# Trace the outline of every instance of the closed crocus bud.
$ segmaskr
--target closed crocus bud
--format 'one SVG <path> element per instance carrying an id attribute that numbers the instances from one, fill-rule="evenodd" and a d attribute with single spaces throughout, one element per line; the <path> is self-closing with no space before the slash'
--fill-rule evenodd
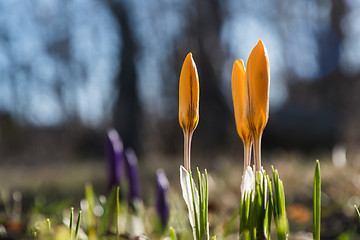
<path id="1" fill-rule="evenodd" d="M 184 163 L 185 167 L 189 172 L 190 166 L 190 154 L 191 140 L 193 132 L 197 126 L 199 119 L 199 80 L 196 66 L 191 53 L 189 53 L 186 57 L 183 64 L 180 76 L 179 87 L 179 122 L 182 128 L 184 135 Z"/>
<path id="2" fill-rule="evenodd" d="M 269 95 L 270 73 L 268 57 L 266 48 L 260 39 L 257 44 L 253 49 L 250 55 L 247 63 L 246 72 L 249 89 L 250 104 L 249 105 L 249 117 L 251 120 L 250 124 L 253 131 L 254 131 L 254 135 L 261 135 L 266 125 L 268 120 L 269 106 Z"/>
<path id="3" fill-rule="evenodd" d="M 140 187 L 141 187 L 140 183 L 140 179 L 138 165 L 138 161 L 134 151 L 132 149 L 128 149 L 125 151 L 126 163 L 127 173 L 129 185 L 129 198 L 130 202 L 134 201 L 135 200 L 141 200 L 141 196 L 140 191 L 141 193 Z"/>
<path id="4" fill-rule="evenodd" d="M 249 112 L 250 128 L 252 132 L 254 143 L 254 157 L 255 161 L 256 171 L 260 171 L 261 167 L 261 143 L 262 133 L 266 125 L 268 120 L 269 106 L 269 95 L 270 73 L 268 57 L 266 49 L 262 41 L 260 39 L 257 45 L 255 46 L 250 55 L 247 63 L 246 74 L 249 90 Z"/>
<path id="5" fill-rule="evenodd" d="M 169 206 L 167 198 L 169 189 L 169 183 L 165 173 L 162 169 L 158 169 L 156 172 L 156 192 L 157 190 L 156 197 L 156 207 L 157 213 L 159 217 L 162 229 L 163 230 L 165 230 L 169 219 Z"/>
<path id="6" fill-rule="evenodd" d="M 108 167 L 108 185 L 109 189 L 113 188 L 114 187 L 119 186 L 124 174 L 124 158 L 123 145 L 118 133 L 115 129 L 110 129 L 107 131 L 106 144 L 106 152 Z"/>
<path id="7" fill-rule="evenodd" d="M 183 130 L 187 132 L 193 132 L 197 126 L 199 119 L 199 82 L 197 69 L 194 61 L 192 57 L 192 53 L 189 53 L 186 57 L 183 64 L 180 77 L 179 88 L 179 122 Z"/>
<path id="8" fill-rule="evenodd" d="M 250 165 L 250 159 L 252 140 L 252 134 L 250 130 L 248 114 L 249 107 L 248 88 L 248 84 L 246 80 L 246 73 L 243 62 L 243 61 L 239 59 L 234 62 L 232 74 L 232 85 L 231 83 L 234 111 L 236 126 L 238 134 L 243 141 L 244 149 L 244 170 Z"/>

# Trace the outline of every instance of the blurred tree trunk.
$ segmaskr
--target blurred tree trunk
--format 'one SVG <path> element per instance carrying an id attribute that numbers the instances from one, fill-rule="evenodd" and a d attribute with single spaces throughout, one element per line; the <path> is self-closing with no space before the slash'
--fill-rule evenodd
<path id="1" fill-rule="evenodd" d="M 231 111 L 221 91 L 222 87 L 222 71 L 225 57 L 225 53 L 221 44 L 221 28 L 223 24 L 223 16 L 222 14 L 220 0 L 214 0 L 204 1 L 198 0 L 194 5 L 196 8 L 196 12 L 193 16 L 193 22 L 189 22 L 188 29 L 188 37 L 196 42 L 198 47 L 194 52 L 194 59 L 198 67 L 200 86 L 200 119 L 197 134 L 200 139 L 200 144 L 203 145 L 201 149 L 212 149 L 220 147 L 226 147 L 229 134 L 229 126 L 234 126 L 228 123 L 234 123 Z M 227 91 L 230 95 L 230 85 Z M 188 48 L 188 51 L 193 50 Z M 235 131 L 235 128 L 230 130 Z"/>
<path id="2" fill-rule="evenodd" d="M 349 101 L 349 91 L 354 84 L 352 78 L 344 74 L 338 65 L 335 70 L 318 81 L 316 82 L 314 87 L 317 95 L 322 96 L 321 107 L 327 106 L 331 106 L 332 111 L 337 124 L 336 125 L 334 134 L 335 144 L 339 143 L 349 143 L 352 141 L 347 133 L 347 128 L 343 123 L 349 121 L 348 114 L 351 106 L 345 103 Z M 330 15 L 330 27 L 335 33 L 338 40 L 338 45 L 336 49 L 336 43 L 330 42 L 335 40 L 333 36 L 328 36 L 331 32 L 326 33 L 320 36 L 318 40 L 319 49 L 319 66 L 322 71 L 326 71 L 325 69 L 330 57 L 335 58 L 335 54 L 338 50 L 338 60 L 340 63 L 340 47 L 344 40 L 344 30 L 341 23 L 347 13 L 346 6 L 344 0 L 339 0 L 334 2 L 333 0 Z M 322 0 L 318 0 L 318 5 L 325 2 Z M 347 85 L 343 83 L 347 81 Z"/>
<path id="3" fill-rule="evenodd" d="M 338 107 L 341 117 L 338 132 L 339 138 L 342 144 L 346 143 L 349 149 L 352 150 L 359 151 L 360 137 L 360 110 L 359 105 L 360 101 L 359 88 L 360 90 L 359 74 L 353 75 L 348 75 L 337 68 L 333 74 L 333 78 L 331 80 L 332 86 L 332 91 L 333 91 L 330 98 L 340 100 L 332 102 Z M 348 8 L 346 3 L 344 0 L 332 1 L 331 19 L 331 23 L 338 35 L 340 43 L 342 43 L 344 39 L 344 31 L 343 20 L 348 12 Z"/>
<path id="4" fill-rule="evenodd" d="M 117 99 L 114 106 L 113 115 L 113 119 L 114 127 L 118 130 L 126 148 L 131 147 L 139 154 L 141 151 L 139 136 L 139 132 L 141 111 L 138 92 L 136 66 L 135 60 L 138 48 L 137 44 L 134 38 L 134 33 L 130 22 L 130 18 L 123 1 L 109 0 L 108 2 L 111 10 L 119 26 L 119 35 L 122 42 L 122 48 L 119 56 L 120 64 L 120 70 L 115 80 L 115 86 L 118 92 Z"/>
<path id="5" fill-rule="evenodd" d="M 163 91 L 169 113 L 158 123 L 161 137 L 166 144 L 164 148 L 167 153 L 177 152 L 182 151 L 182 133 L 179 125 L 177 112 L 178 110 L 178 87 L 181 67 L 186 56 L 191 51 L 196 64 L 199 76 L 200 88 L 199 124 L 194 133 L 193 139 L 194 143 L 192 148 L 194 152 L 199 152 L 206 149 L 206 154 L 210 155 L 223 149 L 228 147 L 229 142 L 231 142 L 235 139 L 230 137 L 230 133 L 236 132 L 235 123 L 231 109 L 227 103 L 222 91 L 222 72 L 224 63 L 227 56 L 221 41 L 221 29 L 223 24 L 224 18 L 220 0 L 209 0 L 207 1 L 197 0 L 189 4 L 182 14 L 186 25 L 177 39 L 173 49 L 167 49 L 168 57 L 168 64 L 172 71 L 164 72 L 162 81 Z M 226 90 L 227 94 L 231 94 L 230 85 Z M 169 79 L 174 79 L 174 81 L 169 81 Z"/>

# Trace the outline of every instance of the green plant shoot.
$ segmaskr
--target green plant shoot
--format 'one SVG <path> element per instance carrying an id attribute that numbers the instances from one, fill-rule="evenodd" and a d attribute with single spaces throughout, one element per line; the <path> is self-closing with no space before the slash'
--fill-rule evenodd
<path id="1" fill-rule="evenodd" d="M 319 160 L 316 161 L 316 162 L 314 178 L 314 183 L 313 210 L 313 228 L 314 228 L 313 232 L 313 236 L 314 240 L 320 240 L 320 233 L 321 213 L 321 184 L 320 165 Z"/>

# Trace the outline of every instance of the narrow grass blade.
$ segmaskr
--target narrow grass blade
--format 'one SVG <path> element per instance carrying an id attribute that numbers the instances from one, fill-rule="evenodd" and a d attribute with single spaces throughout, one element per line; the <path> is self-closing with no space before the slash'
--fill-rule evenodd
<path id="1" fill-rule="evenodd" d="M 283 183 L 280 179 L 279 181 L 279 188 L 278 190 L 279 194 L 279 198 L 280 196 L 278 203 L 279 201 L 279 212 L 280 216 L 285 216 L 286 212 L 285 211 L 285 197 Z"/>
<path id="2" fill-rule="evenodd" d="M 204 202 L 205 208 L 205 218 L 206 230 L 207 234 L 209 234 L 207 224 L 208 226 L 208 178 L 207 171 L 205 168 L 205 181 L 204 179 L 205 185 L 205 198 Z"/>
<path id="3" fill-rule="evenodd" d="M 192 180 L 192 175 L 190 170 L 189 174 L 191 189 L 193 206 L 194 212 L 195 224 L 195 228 L 196 240 L 200 240 L 200 236 L 199 221 L 197 211 L 196 205 L 197 205 L 195 198 L 194 191 L 194 187 L 195 187 Z"/>
<path id="4" fill-rule="evenodd" d="M 271 186 L 272 182 L 271 182 L 269 177 L 267 174 L 265 181 L 267 181 L 268 193 L 269 194 L 268 197 L 267 208 L 266 213 L 267 223 L 263 224 L 265 225 L 264 230 L 265 233 L 267 238 L 270 239 L 271 228 L 272 214 L 274 206 L 273 200 L 272 185 Z"/>
<path id="5" fill-rule="evenodd" d="M 270 239 L 270 230 L 271 224 L 270 226 L 271 222 L 271 207 L 269 203 L 268 202 L 265 213 L 264 221 L 263 226 L 264 224 L 263 230 L 264 228 L 264 236 L 267 238 L 265 239 Z"/>
<path id="6" fill-rule="evenodd" d="M 240 210 L 240 234 L 249 229 L 250 228 L 249 224 L 250 220 L 250 214 L 251 192 L 247 192 L 249 193 L 245 193 L 244 197 L 242 200 Z"/>
<path id="7" fill-rule="evenodd" d="M 95 225 L 96 223 L 94 213 L 95 198 L 95 194 L 93 190 L 93 188 L 91 184 L 86 184 L 85 187 L 85 197 L 87 201 L 88 205 L 87 217 L 88 223 L 88 235 L 90 239 L 96 239 L 96 232 Z"/>
<path id="8" fill-rule="evenodd" d="M 316 162 L 314 178 L 314 194 L 313 199 L 313 225 L 314 229 L 313 236 L 314 240 L 320 240 L 320 234 L 321 214 L 321 184 L 320 165 L 319 160 L 316 161 Z"/>
<path id="9" fill-rule="evenodd" d="M 279 218 L 279 208 L 280 210 L 279 204 L 279 200 L 280 198 L 278 188 L 279 190 L 279 179 L 277 169 L 276 171 L 272 165 L 273 180 L 274 186 L 274 215 L 275 219 Z"/>
<path id="10" fill-rule="evenodd" d="M 276 228 L 277 235 L 278 239 L 283 240 L 287 239 L 288 238 L 289 228 L 288 221 L 286 216 L 285 203 L 285 198 L 284 187 L 282 182 L 279 177 L 278 171 L 274 169 L 273 165 L 272 167 L 273 179 L 272 178 L 273 184 L 273 195 L 271 191 L 270 196 L 272 195 L 273 210 Z"/>
<path id="11" fill-rule="evenodd" d="M 50 233 L 51 230 L 51 223 L 49 218 L 46 219 L 47 224 L 47 228 Z"/>
<path id="12" fill-rule="evenodd" d="M 177 240 L 177 237 L 175 232 L 173 228 L 171 226 L 169 232 L 170 230 L 170 239 L 173 240 Z"/>
<path id="13" fill-rule="evenodd" d="M 360 213 L 358 207 L 355 205 L 354 205 L 356 213 L 357 213 L 357 216 L 360 223 Z"/>
<path id="14" fill-rule="evenodd" d="M 99 226 L 99 233 L 101 234 L 105 234 L 109 227 L 110 223 L 114 222 L 113 221 L 115 204 L 116 200 L 116 188 L 114 187 L 109 194 L 107 199 L 106 202 L 103 207 L 104 209 L 104 213 L 100 219 Z M 121 197 L 121 192 L 120 195 Z"/>
<path id="15" fill-rule="evenodd" d="M 120 236 L 120 232 L 119 227 L 120 223 L 119 223 L 120 207 L 120 200 L 119 196 L 120 192 L 120 187 L 117 187 L 116 196 L 116 231 L 117 239 L 119 240 Z"/>
<path id="16" fill-rule="evenodd" d="M 73 215 L 74 209 L 72 206 L 70 213 L 70 218 L 69 227 L 69 231 L 70 239 L 72 240 L 73 238 Z"/>
<path id="17" fill-rule="evenodd" d="M 198 167 L 197 169 L 198 186 L 199 198 L 199 223 L 200 239 L 202 239 L 204 235 L 205 231 L 204 230 L 204 214 L 203 197 L 204 199 L 202 186 L 201 175 Z"/>
<path id="18" fill-rule="evenodd" d="M 81 216 L 82 212 L 80 211 L 79 210 L 78 217 L 75 230 L 75 238 L 76 240 L 79 232 L 79 231 L 81 220 Z"/>

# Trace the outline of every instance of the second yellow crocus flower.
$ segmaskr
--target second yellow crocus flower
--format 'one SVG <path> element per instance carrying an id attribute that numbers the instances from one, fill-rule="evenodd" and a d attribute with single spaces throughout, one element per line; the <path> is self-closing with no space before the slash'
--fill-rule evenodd
<path id="1" fill-rule="evenodd" d="M 185 169 L 189 171 L 190 167 L 190 155 L 191 141 L 193 132 L 197 126 L 199 119 L 199 81 L 197 69 L 191 53 L 189 53 L 186 57 L 183 64 L 180 76 L 179 87 L 179 122 L 183 130 L 184 136 L 184 165 Z"/>
<path id="2" fill-rule="evenodd" d="M 236 124 L 238 133 L 244 144 L 244 166 L 246 167 L 250 165 L 250 155 L 252 142 L 254 145 L 254 157 L 256 170 L 259 171 L 261 166 L 261 143 L 262 133 L 268 121 L 269 105 L 269 90 L 270 74 L 268 57 L 266 49 L 262 41 L 260 39 L 257 44 L 253 49 L 249 57 L 245 71 L 245 69 L 242 60 L 236 60 L 233 67 L 232 80 L 232 91 Z"/>
<path id="3" fill-rule="evenodd" d="M 252 135 L 250 131 L 249 123 L 249 119 L 247 114 L 249 106 L 248 105 L 248 88 L 246 78 L 246 73 L 244 65 L 242 60 L 239 59 L 234 62 L 232 76 L 232 91 L 234 110 L 237 131 L 239 135 L 243 142 L 244 148 L 244 170 L 250 165 L 251 155 L 252 139 Z"/>

